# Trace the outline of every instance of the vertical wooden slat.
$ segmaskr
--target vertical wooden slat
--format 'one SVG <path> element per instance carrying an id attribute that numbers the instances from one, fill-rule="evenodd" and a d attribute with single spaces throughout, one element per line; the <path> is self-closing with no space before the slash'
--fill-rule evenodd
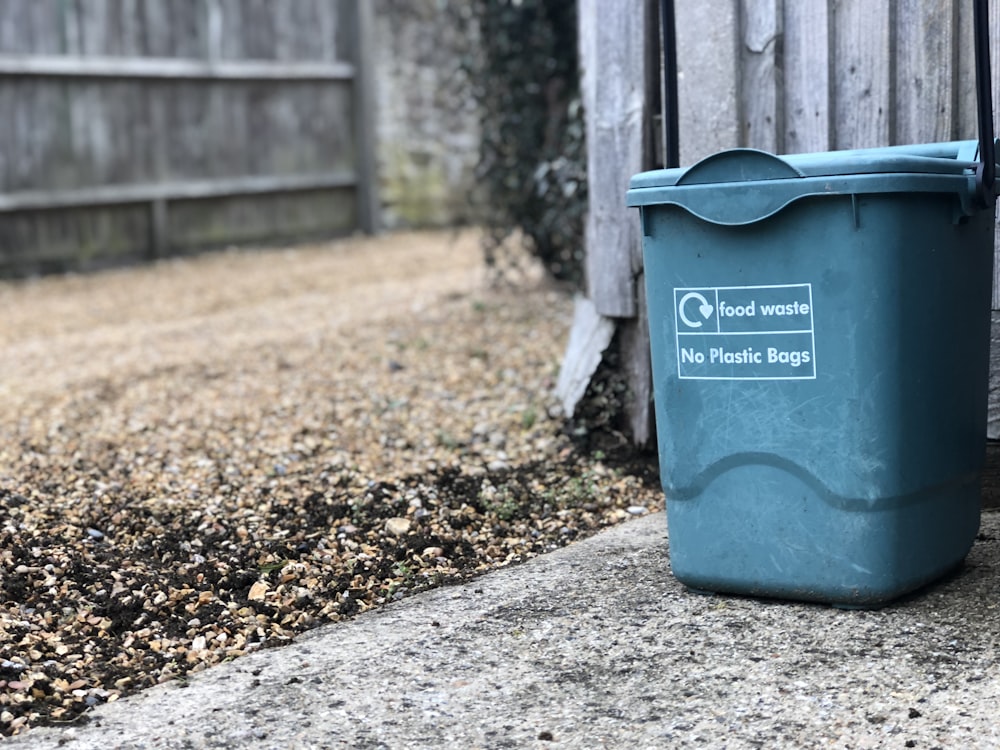
<path id="1" fill-rule="evenodd" d="M 956 123 L 955 138 L 964 140 L 978 137 L 976 119 L 977 106 L 975 82 L 973 22 L 972 4 L 966 0 L 952 0 L 957 16 L 956 21 L 955 38 L 957 66 L 954 86 L 956 95 Z M 999 29 L 993 29 L 991 37 L 994 41 L 994 49 Z M 996 72 L 997 61 L 991 53 L 993 68 Z M 997 78 L 994 71 L 993 79 Z"/>
<path id="2" fill-rule="evenodd" d="M 204 0 L 205 4 L 206 43 L 205 58 L 210 61 L 220 61 L 223 57 L 224 21 L 223 11 L 219 0 Z"/>
<path id="3" fill-rule="evenodd" d="M 65 54 L 78 55 L 83 52 L 82 33 L 82 22 L 80 18 L 81 10 L 77 2 L 59 3 L 59 10 L 62 22 L 61 27 L 63 44 L 61 49 Z"/>
<path id="4" fill-rule="evenodd" d="M 141 57 L 145 51 L 143 45 L 140 9 L 139 10 L 140 0 L 122 0 L 119 7 L 121 36 L 121 55 L 129 57 Z"/>
<path id="5" fill-rule="evenodd" d="M 893 104 L 896 112 L 894 142 L 902 144 L 948 141 L 954 138 L 958 94 L 953 75 L 956 71 L 956 6 L 950 1 L 929 3 L 924 0 L 896 0 L 896 78 Z"/>
<path id="6" fill-rule="evenodd" d="M 829 0 L 789 0 L 784 3 L 784 54 L 783 69 L 785 100 L 784 113 L 784 146 L 787 153 L 823 152 L 832 148 L 831 125 L 833 118 L 831 92 L 831 33 Z"/>
<path id="7" fill-rule="evenodd" d="M 652 166 L 654 136 L 649 106 L 659 80 L 659 65 L 655 55 L 657 32 L 655 0 L 629 0 L 625 3 L 605 0 L 581 0 L 578 33 L 582 78 L 581 87 L 587 129 L 589 209 L 585 229 L 588 285 L 595 314 L 603 318 L 615 318 L 623 364 L 632 397 L 626 405 L 626 416 L 634 442 L 645 445 L 652 435 L 651 376 L 641 260 L 641 244 L 636 213 L 625 206 L 625 194 L 631 175 Z M 607 342 L 590 341 L 587 346 L 600 346 L 599 350 L 569 352 L 565 372 L 575 371 L 574 358 L 600 354 Z"/>
<path id="8" fill-rule="evenodd" d="M 637 317 L 618 322 L 621 354 L 630 395 L 625 407 L 626 417 L 633 443 L 644 448 L 652 440 L 655 428 L 653 409 L 653 387 L 648 312 L 644 274 L 637 276 Z"/>
<path id="9" fill-rule="evenodd" d="M 680 132 L 680 165 L 688 165 L 712 153 L 739 145 L 738 73 L 737 68 L 739 41 L 739 0 L 715 0 L 711 2 L 677 2 L 675 6 L 677 35 L 678 89 Z"/>
<path id="10" fill-rule="evenodd" d="M 167 200 L 160 200 L 152 201 L 149 208 L 149 247 L 147 257 L 152 260 L 164 257 L 168 254 L 168 237 L 169 225 Z"/>
<path id="11" fill-rule="evenodd" d="M 244 54 L 250 59 L 274 59 L 275 46 L 274 41 L 274 23 L 275 19 L 272 13 L 272 0 L 242 0 L 241 4 L 243 12 L 244 23 L 242 27 L 243 33 Z"/>
<path id="12" fill-rule="evenodd" d="M 893 3 L 864 0 L 836 0 L 833 5 L 834 37 L 833 48 L 834 88 L 834 147 L 838 149 L 886 146 L 892 143 L 891 113 L 892 101 L 892 49 L 891 40 Z"/>
<path id="13" fill-rule="evenodd" d="M 375 129 L 374 55 L 376 51 L 374 41 L 374 21 L 372 3 L 359 0 L 356 5 L 355 21 L 357 32 L 357 42 L 355 46 L 354 116 L 357 160 L 359 222 L 362 230 L 370 234 L 378 232 L 380 228 L 380 207 L 377 180 L 377 168 L 374 133 Z M 348 19 L 340 18 L 341 24 Z"/>
<path id="14" fill-rule="evenodd" d="M 301 55 L 305 50 L 299 49 L 296 43 L 297 31 L 294 25 L 294 10 L 301 4 L 301 0 L 296 0 L 294 5 L 287 0 L 271 0 L 270 10 L 273 15 L 274 41 L 274 49 L 273 58 L 279 60 L 286 60 L 295 59 L 297 55 Z"/>
<path id="15" fill-rule="evenodd" d="M 170 160 L 169 152 L 168 99 L 174 89 L 168 84 L 161 84 L 147 90 L 147 109 L 146 113 L 152 144 L 151 163 L 152 179 L 156 181 L 169 180 Z M 169 228 L 169 207 L 166 200 L 158 200 L 150 203 L 148 210 L 149 232 L 147 251 L 146 255 L 151 259 L 161 258 L 167 255 L 170 247 Z M 171 26 L 166 23 L 149 25 L 146 30 L 148 45 L 154 49 L 165 50 L 170 47 L 169 35 Z M 209 6 L 215 0 L 204 0 Z"/>
<path id="16" fill-rule="evenodd" d="M 588 147 L 588 184 L 589 208 L 585 229 L 589 295 L 600 314 L 610 317 L 633 317 L 636 313 L 635 273 L 638 269 L 640 241 L 636 216 L 623 204 L 630 177 L 643 169 L 644 143 L 649 125 L 646 104 L 647 30 L 651 21 L 650 4 L 644 0 L 582 0 L 580 7 L 579 40 L 583 75 L 582 86 Z"/>
<path id="17" fill-rule="evenodd" d="M 80 41 L 82 53 L 86 55 L 106 55 L 108 46 L 106 36 L 109 17 L 108 0 L 88 0 L 79 8 Z"/>
<path id="18" fill-rule="evenodd" d="M 168 171 L 169 167 L 167 139 L 168 130 L 165 100 L 169 90 L 166 85 L 159 85 L 148 92 L 148 109 L 147 113 L 152 143 L 152 178 L 158 181 L 168 179 Z M 164 257 L 169 247 L 169 239 L 167 235 L 169 224 L 167 218 L 168 208 L 165 200 L 152 202 L 149 208 L 150 230 L 148 253 L 152 258 Z"/>
<path id="19" fill-rule="evenodd" d="M 152 1 L 148 1 L 143 4 L 143 21 L 146 37 L 146 54 L 152 57 L 166 57 L 171 55 L 171 47 L 170 34 L 172 26 L 168 12 L 168 8 L 166 4 Z"/>
<path id="20" fill-rule="evenodd" d="M 220 59 L 231 60 L 240 58 L 239 49 L 240 42 L 238 33 L 234 30 L 239 28 L 239 5 L 231 0 L 213 0 L 217 5 L 220 18 L 220 25 L 226 29 L 226 33 L 218 41 Z"/>
<path id="21" fill-rule="evenodd" d="M 319 17 L 319 44 L 322 51 L 321 59 L 328 61 L 337 60 L 335 15 L 336 11 L 333 0 L 320 0 L 318 7 Z"/>
<path id="22" fill-rule="evenodd" d="M 776 153 L 784 152 L 784 116 L 782 111 L 784 103 L 781 83 L 780 58 L 782 42 L 782 0 L 741 0 L 740 7 L 741 37 L 739 75 L 740 127 L 740 145 Z"/>

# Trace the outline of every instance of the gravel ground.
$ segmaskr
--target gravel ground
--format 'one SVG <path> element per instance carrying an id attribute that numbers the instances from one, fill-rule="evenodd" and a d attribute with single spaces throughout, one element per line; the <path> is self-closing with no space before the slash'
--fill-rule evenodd
<path id="1" fill-rule="evenodd" d="M 565 425 L 551 395 L 571 316 L 572 300 L 531 273 L 499 290 L 487 283 L 475 232 L 400 234 L 290 250 L 224 253 L 93 275 L 0 284 L 0 344 L 5 352 L 0 442 L 0 735 L 18 734 L 35 725 L 72 722 L 90 707 L 264 647 L 285 644 L 298 633 L 421 590 L 524 560 L 661 505 L 654 457 L 629 451 L 609 420 L 618 386 L 607 380 L 587 424 Z"/>

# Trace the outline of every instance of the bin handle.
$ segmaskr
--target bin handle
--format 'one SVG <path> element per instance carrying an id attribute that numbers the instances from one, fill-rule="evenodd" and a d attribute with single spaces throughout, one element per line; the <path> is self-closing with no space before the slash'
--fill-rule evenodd
<path id="1" fill-rule="evenodd" d="M 988 17 L 988 0 L 975 0 L 974 11 L 974 30 L 976 85 L 978 112 L 980 145 L 979 154 L 980 161 L 976 170 L 977 197 L 984 208 L 995 205 L 996 196 L 994 188 L 995 178 L 995 141 L 993 119 L 991 71 L 990 59 Z"/>

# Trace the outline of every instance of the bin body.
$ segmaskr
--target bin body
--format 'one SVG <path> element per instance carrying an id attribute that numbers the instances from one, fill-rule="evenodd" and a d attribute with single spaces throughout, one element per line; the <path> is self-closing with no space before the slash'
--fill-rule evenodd
<path id="1" fill-rule="evenodd" d="M 902 149 L 882 149 L 780 158 L 745 149 L 721 153 L 687 170 L 663 170 L 634 177 L 628 203 L 641 207 L 660 466 L 666 496 L 672 572 L 694 589 L 874 607 L 926 584 L 962 563 L 979 529 L 979 478 L 985 453 L 994 211 L 974 206 L 974 142 Z"/>

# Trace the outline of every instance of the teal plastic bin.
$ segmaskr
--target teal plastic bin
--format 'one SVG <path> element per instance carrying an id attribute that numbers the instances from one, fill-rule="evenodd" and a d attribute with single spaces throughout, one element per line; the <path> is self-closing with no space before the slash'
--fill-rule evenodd
<path id="1" fill-rule="evenodd" d="M 976 141 L 779 157 L 742 148 L 713 155 L 688 169 L 648 171 L 633 178 L 626 202 L 641 209 L 660 465 L 667 504 L 672 572 L 686 585 L 701 590 L 875 607 L 927 583 L 961 564 L 977 534 L 980 509 L 979 479 L 985 450 L 994 218 L 991 201 L 977 201 Z"/>

